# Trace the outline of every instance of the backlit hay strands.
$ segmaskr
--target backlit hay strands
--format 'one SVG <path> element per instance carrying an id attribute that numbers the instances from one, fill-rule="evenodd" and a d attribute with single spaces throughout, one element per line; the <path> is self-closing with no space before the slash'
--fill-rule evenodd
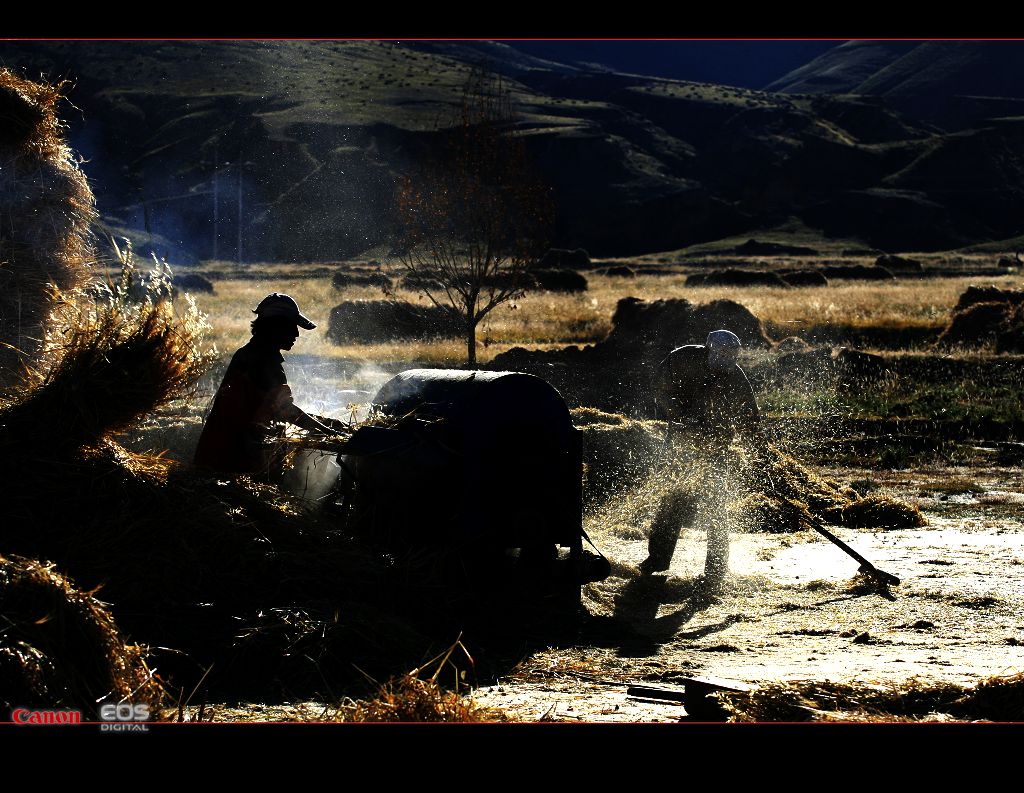
<path id="1" fill-rule="evenodd" d="M 461 671 L 449 660 L 456 648 L 461 649 L 472 668 L 473 660 L 463 644 L 459 639 L 445 652 L 415 670 L 389 680 L 382 684 L 373 696 L 363 700 L 342 704 L 335 715 L 336 720 L 363 722 L 485 722 L 506 721 L 507 717 L 500 711 L 479 706 L 470 697 L 459 694 L 459 684 L 465 677 L 465 670 Z M 449 665 L 456 676 L 453 690 L 443 689 L 437 681 L 441 674 Z M 429 679 L 420 678 L 427 666 L 438 660 L 437 666 Z"/>
<path id="2" fill-rule="evenodd" d="M 169 280 L 156 271 L 143 285 L 141 303 L 131 300 L 136 271 L 129 246 L 121 252 L 122 274 L 120 283 L 107 291 L 106 296 L 76 301 L 54 290 L 55 310 L 61 321 L 48 335 L 46 344 L 52 364 L 48 370 L 32 372 L 32 387 L 5 411 L 5 426 L 0 435 L 0 443 L 30 443 L 33 447 L 70 448 L 97 443 L 107 435 L 124 430 L 152 411 L 189 394 L 214 358 L 215 350 L 201 348 L 205 320 L 189 297 L 182 312 L 176 312 L 169 295 Z"/>
<path id="3" fill-rule="evenodd" d="M 35 360 L 50 322 L 56 293 L 71 293 L 84 282 L 93 257 L 89 228 L 96 215 L 94 197 L 74 156 L 63 140 L 64 127 L 55 113 L 67 84 L 50 85 L 26 80 L 6 69 L 0 69 L 0 214 L 0 392 L 22 380 L 24 364 Z"/>

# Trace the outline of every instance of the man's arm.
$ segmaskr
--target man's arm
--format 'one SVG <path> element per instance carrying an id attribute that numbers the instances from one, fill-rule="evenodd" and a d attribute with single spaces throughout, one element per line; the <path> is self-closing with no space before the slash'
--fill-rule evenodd
<path id="1" fill-rule="evenodd" d="M 292 402 L 287 404 L 282 411 L 282 418 L 287 421 L 307 431 L 330 435 L 336 434 L 333 430 L 302 410 Z"/>

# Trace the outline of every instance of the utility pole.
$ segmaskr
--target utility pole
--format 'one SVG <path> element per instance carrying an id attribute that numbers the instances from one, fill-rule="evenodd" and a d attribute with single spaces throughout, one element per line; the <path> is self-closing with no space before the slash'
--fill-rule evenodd
<path id="1" fill-rule="evenodd" d="M 216 262 L 218 254 L 218 225 L 219 221 L 218 210 L 218 171 L 219 163 L 218 142 L 215 142 L 214 157 L 213 182 L 213 253 L 212 257 Z"/>
<path id="2" fill-rule="evenodd" d="M 244 159 L 240 157 L 238 164 L 238 232 L 237 261 L 240 266 L 242 262 L 243 230 L 243 195 L 242 188 Z"/>

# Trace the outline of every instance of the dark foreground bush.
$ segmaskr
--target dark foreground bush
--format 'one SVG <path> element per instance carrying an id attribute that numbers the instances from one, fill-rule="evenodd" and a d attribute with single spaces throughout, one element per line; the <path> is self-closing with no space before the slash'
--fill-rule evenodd
<path id="1" fill-rule="evenodd" d="M 0 611 L 3 615 L 3 628 L 0 632 L 0 705 L 7 715 L 11 708 L 38 706 L 79 709 L 83 720 L 96 721 L 100 704 L 127 700 L 159 707 L 164 694 L 145 663 L 141 648 L 125 643 L 106 607 L 89 594 L 81 592 L 66 578 L 55 571 L 52 565 L 16 556 L 0 557 Z"/>

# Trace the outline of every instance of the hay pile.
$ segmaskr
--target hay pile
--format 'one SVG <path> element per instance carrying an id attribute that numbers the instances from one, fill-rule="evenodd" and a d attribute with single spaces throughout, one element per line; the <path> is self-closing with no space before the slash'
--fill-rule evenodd
<path id="1" fill-rule="evenodd" d="M 970 286 L 961 295 L 951 314 L 950 321 L 936 342 L 936 347 L 967 346 L 977 346 L 994 343 L 996 353 L 1014 353 L 1024 351 L 1024 290 L 1004 290 L 994 287 L 982 287 Z"/>
<path id="2" fill-rule="evenodd" d="M 146 664 L 142 648 L 124 642 L 109 611 L 93 597 L 79 590 L 50 565 L 15 556 L 0 556 L 0 704 L 5 712 L 16 706 L 72 707 L 83 710 L 83 720 L 95 720 L 100 704 L 127 700 L 159 707 L 166 695 Z"/>
<path id="3" fill-rule="evenodd" d="M 862 497 L 852 488 L 819 476 L 792 457 L 769 445 L 767 458 L 750 467 L 749 482 L 750 494 L 730 507 L 749 531 L 785 532 L 809 529 L 819 520 L 852 528 L 877 528 L 890 529 L 920 527 L 926 522 L 918 506 L 878 494 Z"/>
<path id="4" fill-rule="evenodd" d="M 67 294 L 83 284 L 93 257 L 89 228 L 96 215 L 94 197 L 75 157 L 64 141 L 64 126 L 55 113 L 67 83 L 48 85 L 25 80 L 7 69 L 0 69 L 0 194 L 0 392 L 20 383 L 24 364 L 34 361 L 41 349 L 54 303 L 52 286 Z"/>
<path id="5" fill-rule="evenodd" d="M 990 678 L 970 687 L 951 684 L 929 684 L 914 680 L 898 685 L 854 685 L 829 682 L 804 682 L 768 684 L 748 693 L 718 692 L 714 693 L 735 722 L 800 721 L 911 721 L 930 720 L 943 715 L 962 720 L 1019 721 L 1024 718 L 1024 674 Z"/>

